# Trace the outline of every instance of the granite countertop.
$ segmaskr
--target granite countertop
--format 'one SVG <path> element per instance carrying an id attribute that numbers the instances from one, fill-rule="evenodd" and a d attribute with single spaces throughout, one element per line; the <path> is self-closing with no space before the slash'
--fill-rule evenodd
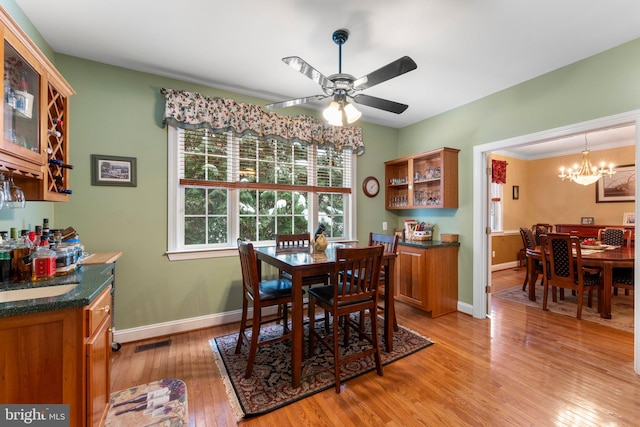
<path id="1" fill-rule="evenodd" d="M 68 275 L 55 277 L 51 280 L 38 282 L 13 283 L 0 285 L 0 292 L 10 290 L 79 283 L 77 287 L 65 294 L 55 297 L 49 297 L 6 302 L 0 302 L 0 318 L 31 313 L 86 306 L 92 302 L 113 280 L 113 264 L 98 264 L 94 265 L 83 265 L 74 272 Z"/>
<path id="2" fill-rule="evenodd" d="M 434 240 L 428 241 L 430 240 L 415 240 L 399 239 L 398 245 L 407 246 L 425 249 L 440 247 L 460 246 L 460 242 L 445 242 Z"/>

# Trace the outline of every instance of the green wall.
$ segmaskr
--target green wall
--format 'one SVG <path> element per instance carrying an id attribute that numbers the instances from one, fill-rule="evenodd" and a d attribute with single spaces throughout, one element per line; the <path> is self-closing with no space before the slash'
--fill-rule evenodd
<path id="1" fill-rule="evenodd" d="M 241 309 L 240 272 L 237 257 L 231 257 L 170 262 L 165 255 L 167 236 L 167 129 L 161 124 L 165 98 L 159 93 L 162 87 L 195 91 L 211 96 L 232 97 L 241 102 L 266 103 L 266 101 L 165 78 L 62 55 L 56 57 L 57 67 L 77 93 L 71 99 L 70 120 L 71 162 L 74 166 L 70 184 L 74 192 L 70 202 L 55 205 L 56 218 L 78 229 L 83 243 L 91 251 L 123 250 L 125 256 L 117 263 L 116 326 L 118 330 Z M 374 175 L 384 181 L 383 162 L 397 153 L 397 130 L 363 123 L 366 153 L 358 158 L 357 194 L 362 195 L 359 184 L 366 175 Z M 91 186 L 90 154 L 118 155 L 137 158 L 137 188 Z M 358 238 L 367 240 L 369 230 L 381 230 L 382 221 L 395 221 L 382 207 L 382 195 L 368 201 L 361 195 L 357 214 Z M 292 110 L 286 113 L 297 114 L 310 111 Z"/>
<path id="2" fill-rule="evenodd" d="M 263 104 L 268 101 L 62 55 L 56 55 L 54 63 L 77 92 L 71 99 L 70 124 L 70 161 L 74 166 L 70 186 L 74 191 L 69 203 L 29 203 L 25 211 L 0 212 L 0 229 L 18 224 L 38 224 L 44 216 L 52 218 L 52 227 L 75 226 L 88 251 L 124 250 L 124 257 L 117 263 L 116 328 L 120 330 L 240 309 L 240 272 L 235 257 L 169 262 L 165 255 L 167 235 L 167 134 L 161 120 L 164 103 L 159 91 L 163 87 L 197 91 L 210 96 L 231 97 L 239 101 Z M 398 130 L 362 122 L 366 151 L 357 161 L 357 238 L 365 242 L 370 231 L 382 231 L 382 221 L 388 221 L 390 230 L 407 218 L 436 222 L 436 233 L 448 232 L 460 234 L 459 300 L 472 305 L 472 146 L 640 108 L 640 39 L 411 126 Z M 384 182 L 383 161 L 436 148 L 448 146 L 461 149 L 459 160 L 459 209 L 403 211 L 400 216 L 384 210 L 382 193 L 372 200 L 363 196 L 360 182 L 370 174 Z M 138 162 L 138 186 L 133 188 L 90 186 L 90 157 L 91 153 L 136 157 Z M 50 51 L 24 16 L 15 18 L 46 52 Z M 22 14 L 11 0 L 0 0 L 11 13 Z M 317 115 L 307 110 L 290 109 L 282 113 Z"/>
<path id="3" fill-rule="evenodd" d="M 398 154 L 402 156 L 442 146 L 448 146 L 460 149 L 459 164 L 459 210 L 452 212 L 430 212 L 424 215 L 419 214 L 421 219 L 436 222 L 442 231 L 460 234 L 459 279 L 459 300 L 468 303 L 472 303 L 472 269 L 473 255 L 472 222 L 474 213 L 472 203 L 472 162 L 474 146 L 633 110 L 640 109 L 640 39 L 638 39 L 471 103 L 400 130 Z"/>

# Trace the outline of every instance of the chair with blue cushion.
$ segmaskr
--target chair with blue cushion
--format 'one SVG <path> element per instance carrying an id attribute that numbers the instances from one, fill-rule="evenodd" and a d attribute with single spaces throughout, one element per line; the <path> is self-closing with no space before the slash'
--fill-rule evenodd
<path id="1" fill-rule="evenodd" d="M 312 250 L 311 245 L 310 232 L 304 232 L 306 233 L 283 234 L 275 234 L 276 252 L 309 252 Z M 302 278 L 302 286 L 306 288 L 319 285 L 326 286 L 329 284 L 329 274 L 318 274 L 320 275 L 306 276 Z M 291 275 L 287 272 L 281 271 L 279 277 L 292 281 Z M 327 329 L 328 327 L 328 321 L 326 321 Z"/>
<path id="2" fill-rule="evenodd" d="M 288 305 L 292 303 L 292 284 L 290 280 L 280 278 L 272 280 L 261 281 L 259 277 L 256 255 L 252 244 L 238 239 L 238 248 L 242 272 L 243 290 L 243 303 L 240 330 L 235 353 L 240 354 L 243 342 L 249 344 L 249 354 L 245 377 L 248 378 L 252 375 L 254 363 L 258 347 L 292 338 L 288 322 Z M 283 334 L 272 339 L 259 340 L 261 324 L 282 320 L 283 328 Z M 262 309 L 275 306 L 283 307 L 279 316 L 265 320 L 263 318 Z M 253 304 L 253 317 L 249 325 L 247 322 L 249 303 Z M 252 337 L 248 338 L 246 333 L 250 327 Z"/>
<path id="3" fill-rule="evenodd" d="M 334 356 L 335 391 L 340 394 L 340 366 L 362 357 L 374 356 L 377 374 L 383 376 L 380 354 L 377 323 L 377 310 L 379 277 L 384 247 L 378 244 L 377 246 L 336 248 L 335 268 L 331 275 L 331 285 L 326 287 L 314 287 L 309 290 L 309 317 L 314 313 L 316 304 L 332 317 L 333 321 L 332 329 L 321 336 L 311 321 L 309 331 L 309 355 L 312 356 L 315 343 L 319 340 Z M 358 346 L 362 351 L 355 353 L 343 350 L 349 345 L 349 335 L 347 331 L 352 328 L 359 333 L 353 336 L 368 341 L 369 345 Z M 366 331 L 361 328 L 361 322 L 351 317 L 351 313 L 366 313 L 370 319 L 371 330 Z M 344 349 L 340 345 L 340 324 L 342 324 L 344 343 Z"/>

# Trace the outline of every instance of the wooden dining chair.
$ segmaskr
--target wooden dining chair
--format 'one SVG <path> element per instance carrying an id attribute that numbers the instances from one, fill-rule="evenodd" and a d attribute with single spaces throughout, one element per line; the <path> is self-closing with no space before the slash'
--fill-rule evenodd
<path id="1" fill-rule="evenodd" d="M 289 251 L 293 252 L 298 251 L 311 251 L 311 245 L 310 232 L 305 233 L 287 234 L 275 234 L 276 251 Z M 325 285 L 329 284 L 329 274 L 322 274 L 320 275 L 309 276 L 303 278 L 303 286 L 311 286 L 319 284 Z M 284 272 L 280 272 L 281 277 L 287 279 L 291 280 L 291 274 Z"/>
<path id="2" fill-rule="evenodd" d="M 370 246 L 381 245 L 385 248 L 383 254 L 396 254 L 397 252 L 399 238 L 398 234 L 390 235 L 374 233 L 370 233 L 368 245 Z M 379 279 L 378 293 L 379 297 L 378 311 L 377 309 L 378 314 L 382 314 L 388 308 L 384 305 L 384 301 L 380 303 L 381 298 L 384 294 L 384 288 L 386 277 L 385 269 L 382 266 Z M 393 325 L 394 331 L 398 331 L 398 326 L 394 308 L 393 313 Z M 390 298 L 391 304 L 394 304 L 394 297 Z M 394 290 L 392 288 L 392 296 Z M 363 320 L 364 316 L 361 317 Z"/>
<path id="3" fill-rule="evenodd" d="M 625 295 L 629 295 L 630 291 L 634 291 L 635 286 L 634 279 L 634 268 L 613 268 L 612 275 L 612 283 L 614 295 L 618 295 L 618 289 L 625 289 Z M 632 307 L 634 304 L 634 299 L 632 299 Z"/>
<path id="4" fill-rule="evenodd" d="M 275 234 L 276 252 L 281 251 L 293 252 L 300 251 L 311 251 L 311 245 L 310 232 L 305 233 L 285 234 Z M 302 282 L 303 287 L 309 288 L 316 285 L 323 285 L 325 286 L 329 284 L 329 274 L 316 275 L 303 277 Z M 280 270 L 280 277 L 289 280 L 293 280 L 290 274 Z"/>
<path id="5" fill-rule="evenodd" d="M 248 378 L 252 375 L 254 363 L 258 347 L 288 339 L 292 337 L 288 322 L 288 305 L 292 303 L 292 281 L 281 278 L 263 281 L 259 279 L 257 260 L 252 243 L 243 242 L 238 238 L 238 248 L 242 273 L 243 289 L 243 302 L 240 329 L 235 354 L 240 354 L 243 341 L 249 345 L 249 354 L 245 377 Z M 261 324 L 282 320 L 283 334 L 274 338 L 259 340 Z M 274 306 L 284 306 L 284 309 L 280 310 L 281 316 L 263 321 L 262 309 Z M 247 323 L 249 303 L 253 305 L 253 316 L 250 324 Z M 247 337 L 246 330 L 251 328 L 251 338 Z"/>
<path id="6" fill-rule="evenodd" d="M 544 280 L 542 265 L 541 261 L 537 260 L 530 259 L 527 255 L 526 250 L 535 250 L 536 244 L 533 234 L 531 230 L 527 228 L 521 227 L 520 232 L 523 244 L 523 249 L 528 263 L 533 263 L 532 267 L 536 274 L 536 283 L 538 276 L 543 275 L 541 285 Z M 529 274 L 527 270 L 523 284 L 522 289 L 525 292 L 529 279 Z M 535 281 L 532 285 L 535 286 Z"/>
<path id="7" fill-rule="evenodd" d="M 309 317 L 314 313 L 316 304 L 330 314 L 333 320 L 332 330 L 321 335 L 311 323 L 309 330 L 309 356 L 313 355 L 314 344 L 319 341 L 333 354 L 334 362 L 335 389 L 336 393 L 340 393 L 340 366 L 356 359 L 373 355 L 375 361 L 377 374 L 383 376 L 378 337 L 377 318 L 377 308 L 379 276 L 384 248 L 380 245 L 375 246 L 348 248 L 337 248 L 335 267 L 331 275 L 331 287 L 314 287 L 309 290 Z M 359 333 L 354 335 L 369 342 L 371 346 L 363 346 L 361 352 L 355 353 L 341 352 L 339 326 L 341 322 L 343 326 L 344 347 L 346 348 L 349 342 L 348 330 L 352 328 Z M 368 335 L 361 327 L 360 322 L 351 317 L 351 313 L 368 313 L 371 327 Z M 338 321 L 343 318 L 343 322 Z"/>
<path id="8" fill-rule="evenodd" d="M 598 240 L 604 244 L 608 245 L 619 246 L 630 246 L 631 231 L 623 228 L 603 228 L 598 230 Z"/>
<path id="9" fill-rule="evenodd" d="M 599 310 L 601 312 L 603 284 L 600 268 L 583 267 L 579 238 L 565 233 L 549 233 L 542 237 L 542 263 L 544 274 L 543 310 L 547 310 L 548 290 L 552 286 L 555 302 L 555 288 L 568 289 L 576 292 L 577 298 L 577 320 L 581 319 L 584 294 L 594 289 L 598 289 L 598 300 Z M 591 307 L 591 298 L 589 298 L 587 306 Z"/>
<path id="10" fill-rule="evenodd" d="M 538 223 L 533 225 L 531 230 L 533 234 L 535 241 L 535 242 L 538 247 L 541 243 L 540 236 L 545 234 L 552 233 L 553 231 L 553 225 L 549 224 Z"/>

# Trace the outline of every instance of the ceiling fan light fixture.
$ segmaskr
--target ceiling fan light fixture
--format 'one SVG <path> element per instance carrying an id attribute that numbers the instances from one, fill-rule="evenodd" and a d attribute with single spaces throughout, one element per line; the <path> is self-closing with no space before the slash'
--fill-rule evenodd
<path id="1" fill-rule="evenodd" d="M 342 117 L 342 113 L 341 108 L 339 103 L 333 100 L 330 105 L 323 112 L 324 117 L 330 125 L 337 126 L 343 126 Z"/>
<path id="2" fill-rule="evenodd" d="M 352 103 L 346 103 L 343 108 L 347 119 L 347 123 L 351 124 L 358 120 L 362 115 L 362 113 L 355 108 Z"/>

